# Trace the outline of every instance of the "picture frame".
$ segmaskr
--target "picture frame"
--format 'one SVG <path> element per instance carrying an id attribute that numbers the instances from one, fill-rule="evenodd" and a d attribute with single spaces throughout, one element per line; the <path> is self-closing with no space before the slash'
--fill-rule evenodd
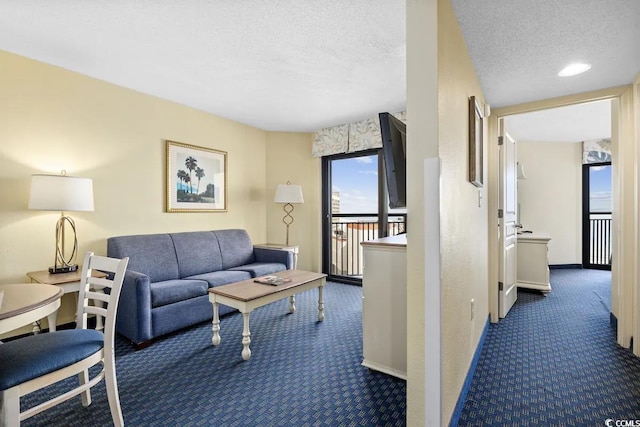
<path id="1" fill-rule="evenodd" d="M 470 96 L 468 103 L 469 129 L 469 181 L 475 186 L 480 188 L 483 187 L 483 116 L 481 108 L 475 96 Z"/>
<path id="2" fill-rule="evenodd" d="M 166 140 L 166 212 L 227 212 L 227 152 L 173 141 Z"/>

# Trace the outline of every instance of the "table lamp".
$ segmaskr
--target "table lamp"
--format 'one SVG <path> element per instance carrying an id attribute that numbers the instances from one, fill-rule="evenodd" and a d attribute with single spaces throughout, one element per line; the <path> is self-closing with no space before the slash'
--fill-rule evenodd
<path id="1" fill-rule="evenodd" d="M 274 203 L 284 203 L 283 210 L 284 208 L 285 214 L 283 221 L 286 226 L 286 245 L 289 245 L 289 227 L 294 221 L 291 214 L 294 209 L 293 204 L 300 204 L 304 203 L 301 185 L 295 185 L 287 181 L 287 184 L 281 184 L 277 187 L 274 199 Z"/>
<path id="2" fill-rule="evenodd" d="M 75 223 L 71 217 L 65 215 L 65 211 L 93 211 L 94 207 L 92 179 L 68 176 L 64 170 L 58 175 L 34 174 L 31 179 L 30 196 L 28 208 L 35 210 L 61 211 L 61 216 L 56 225 L 56 246 L 54 262 L 54 266 L 49 268 L 49 272 L 53 274 L 77 271 L 78 266 L 75 262 L 77 257 L 77 239 Z M 73 246 L 67 258 L 65 251 L 65 223 L 69 225 L 72 231 Z"/>

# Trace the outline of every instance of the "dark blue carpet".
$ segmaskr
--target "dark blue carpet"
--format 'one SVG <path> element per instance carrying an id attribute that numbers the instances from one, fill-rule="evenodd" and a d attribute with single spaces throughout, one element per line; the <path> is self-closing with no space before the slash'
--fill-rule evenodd
<path id="1" fill-rule="evenodd" d="M 160 339 L 147 349 L 135 352 L 124 339 L 117 339 L 116 363 L 122 409 L 126 426 L 398 426 L 406 424 L 406 382 L 362 367 L 362 331 L 361 308 L 362 288 L 354 286 L 328 282 L 324 292 L 325 320 L 317 323 L 317 290 L 308 291 L 296 296 L 297 313 L 288 315 L 288 298 L 255 310 L 251 316 L 251 360 L 244 362 L 241 357 L 242 315 L 235 313 L 221 318 L 221 344 L 215 348 L 211 344 L 211 324 L 207 322 Z M 93 389 L 93 404 L 83 408 L 78 397 L 27 420 L 24 426 L 112 426 L 103 382 Z M 22 404 L 31 406 L 52 393 L 51 388 L 23 398 Z"/>
<path id="2" fill-rule="evenodd" d="M 458 425 L 463 426 L 604 426 L 607 419 L 620 420 L 640 420 L 640 360 L 615 343 L 615 329 L 610 325 L 610 271 L 576 270 L 551 270 L 552 292 L 545 298 L 541 293 L 518 291 L 518 300 L 506 318 L 490 326 Z"/>

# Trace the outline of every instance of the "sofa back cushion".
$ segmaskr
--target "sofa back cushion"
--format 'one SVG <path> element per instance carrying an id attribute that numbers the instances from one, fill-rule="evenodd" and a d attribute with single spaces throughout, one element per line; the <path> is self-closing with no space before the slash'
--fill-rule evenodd
<path id="1" fill-rule="evenodd" d="M 212 232 L 216 236 L 220 246 L 220 250 L 222 257 L 222 269 L 224 270 L 246 264 L 253 263 L 255 260 L 252 242 L 247 232 L 242 229 L 231 229 L 227 230 L 217 230 Z"/>
<path id="2" fill-rule="evenodd" d="M 174 233 L 170 234 L 174 244 L 178 263 L 180 278 L 192 276 L 210 272 L 220 271 L 222 268 L 222 257 L 218 240 L 212 231 L 198 231 L 196 232 L 190 232 Z"/>
<path id="3" fill-rule="evenodd" d="M 128 269 L 136 271 L 149 276 L 152 282 L 164 281 L 179 278 L 178 262 L 177 260 L 173 242 L 169 234 L 151 234 L 147 235 L 137 235 L 113 237 L 109 238 L 107 242 L 107 256 L 117 258 L 129 257 Z"/>

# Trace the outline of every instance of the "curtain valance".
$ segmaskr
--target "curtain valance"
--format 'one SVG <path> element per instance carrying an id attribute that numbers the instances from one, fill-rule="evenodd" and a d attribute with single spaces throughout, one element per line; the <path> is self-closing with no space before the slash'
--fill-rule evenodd
<path id="1" fill-rule="evenodd" d="M 600 139 L 598 140 L 583 141 L 583 164 L 606 162 L 611 162 L 611 139 Z"/>
<path id="2" fill-rule="evenodd" d="M 382 145 L 379 120 L 377 117 L 323 129 L 316 132 L 312 149 L 312 156 L 319 157 L 336 154 L 356 152 L 374 148 L 380 148 Z M 406 111 L 391 114 L 406 123 Z"/>

